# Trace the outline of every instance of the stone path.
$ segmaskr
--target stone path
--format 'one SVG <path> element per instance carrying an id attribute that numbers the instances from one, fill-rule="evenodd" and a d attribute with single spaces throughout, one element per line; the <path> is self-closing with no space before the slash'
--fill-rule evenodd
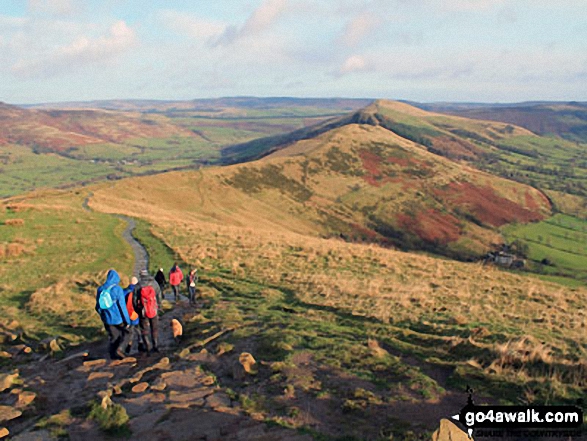
<path id="1" fill-rule="evenodd" d="M 133 232 L 136 227 L 136 223 L 134 219 L 127 216 L 118 215 L 118 217 L 126 222 L 127 226 L 122 235 L 123 239 L 131 246 L 135 257 L 135 261 L 133 275 L 138 276 L 141 270 L 148 269 L 149 260 L 149 256 L 145 248 L 136 239 L 133 235 Z"/>
<path id="2" fill-rule="evenodd" d="M 82 440 L 104 439 L 104 435 L 93 420 L 88 419 L 87 415 L 75 416 L 77 410 L 93 400 L 98 403 L 110 402 L 124 406 L 130 418 L 129 427 L 132 433 L 130 439 L 169 440 L 231 440 L 238 441 L 261 440 L 310 441 L 312 437 L 287 429 L 268 425 L 251 417 L 244 412 L 239 402 L 233 400 L 216 382 L 215 378 L 204 371 L 197 362 L 201 354 L 197 353 L 169 358 L 163 355 L 156 357 L 129 357 L 120 361 L 111 361 L 101 358 L 92 359 L 92 352 L 97 353 L 99 348 L 90 348 L 89 357 L 75 357 L 65 362 L 48 361 L 41 370 L 39 365 L 26 366 L 20 373 L 20 384 L 9 387 L 8 394 L 16 396 L 23 388 L 35 391 L 33 399 L 43 407 L 45 416 L 56 415 L 67 409 L 74 409 L 64 426 L 71 441 Z M 7 425 L 15 441 L 45 440 L 54 439 L 49 430 L 35 430 L 31 420 L 18 415 Z M 28 415 L 34 415 L 34 405 Z"/>

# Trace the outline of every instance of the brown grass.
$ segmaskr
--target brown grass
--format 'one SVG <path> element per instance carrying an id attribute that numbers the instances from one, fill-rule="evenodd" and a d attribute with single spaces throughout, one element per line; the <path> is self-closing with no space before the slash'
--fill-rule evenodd
<path id="1" fill-rule="evenodd" d="M 8 219 L 4 221 L 4 224 L 8 226 L 24 226 L 25 222 L 23 219 Z"/>

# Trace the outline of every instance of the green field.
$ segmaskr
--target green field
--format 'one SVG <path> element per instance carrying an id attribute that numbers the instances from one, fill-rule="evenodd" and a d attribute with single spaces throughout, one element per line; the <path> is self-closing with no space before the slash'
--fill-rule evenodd
<path id="1" fill-rule="evenodd" d="M 587 281 L 587 221 L 562 214 L 558 214 L 542 222 L 525 225 L 510 225 L 503 230 L 508 241 L 519 240 L 528 245 L 528 256 L 533 262 L 533 268 L 542 273 L 569 277 Z"/>
<path id="2" fill-rule="evenodd" d="M 323 120 L 334 113 L 318 108 L 310 108 L 297 109 L 241 110 L 240 115 L 228 115 L 206 116 L 196 112 L 172 112 L 168 114 L 170 122 L 180 130 L 190 130 L 195 136 L 172 136 L 164 138 L 131 138 L 120 141 L 76 146 L 52 153 L 45 152 L 43 145 L 0 145 L 0 197 L 7 197 L 42 188 L 52 188 L 151 173 L 155 173 L 180 168 L 198 167 L 202 164 L 222 164 L 225 160 L 221 152 L 227 146 L 294 130 Z"/>

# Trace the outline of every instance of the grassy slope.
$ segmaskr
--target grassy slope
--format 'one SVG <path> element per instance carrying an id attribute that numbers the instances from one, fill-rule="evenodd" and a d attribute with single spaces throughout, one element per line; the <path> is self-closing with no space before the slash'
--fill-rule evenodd
<path id="1" fill-rule="evenodd" d="M 132 268 L 132 250 L 121 238 L 124 223 L 112 216 L 86 211 L 81 206 L 88 193 L 55 193 L 36 194 L 4 200 L 0 206 L 0 299 L 3 313 L 0 323 L 0 329 L 6 329 L 12 320 L 17 320 L 18 324 L 10 326 L 24 331 L 31 338 L 41 338 L 48 335 L 59 335 L 74 341 L 84 338 L 94 338 L 101 327 L 99 319 L 93 308 L 95 303 L 95 290 L 109 268 L 116 268 L 125 279 Z"/>
<path id="2" fill-rule="evenodd" d="M 211 194 L 199 194 L 209 173 L 175 173 L 153 184 L 142 178 L 97 190 L 90 205 L 99 211 L 138 214 L 153 225 L 148 234 L 150 244 L 158 237 L 187 265 L 198 267 L 202 273 L 202 292 L 209 305 L 202 315 L 221 329 L 237 325 L 239 329 L 221 341 L 240 350 L 252 351 L 256 358 L 271 366 L 272 375 L 262 375 L 252 388 L 223 379 L 252 409 L 281 424 L 305 427 L 311 415 L 305 406 L 316 409 L 326 406 L 342 421 L 338 435 L 361 437 L 360 430 L 368 430 L 368 438 L 377 438 L 373 431 L 390 433 L 402 426 L 397 420 L 409 419 L 414 406 L 447 413 L 464 403 L 464 396 L 454 392 L 471 383 L 480 395 L 510 402 L 570 402 L 584 392 L 585 288 L 572 289 L 474 264 L 461 263 L 308 235 L 307 225 L 284 208 L 270 210 L 268 199 L 263 202 L 245 194 L 236 197 L 215 179 L 209 179 L 222 189 L 222 203 L 216 202 Z M 416 419 L 416 432 L 426 431 L 422 417 Z M 138 197 L 141 192 L 150 194 L 149 202 Z M 174 187 L 182 192 L 176 196 L 171 191 Z M 395 422 L 385 415 L 395 415 Z"/>
<path id="3" fill-rule="evenodd" d="M 2 173 L 0 180 L 0 198 L 44 187 L 54 187 L 163 171 L 178 168 L 193 167 L 199 164 L 222 161 L 220 150 L 226 146 L 283 132 L 287 132 L 322 121 L 326 117 L 342 113 L 349 107 L 359 105 L 355 103 L 331 103 L 331 107 L 322 107 L 320 100 L 295 106 L 287 102 L 277 102 L 268 107 L 262 107 L 263 100 L 248 104 L 257 106 L 249 108 L 243 103 L 228 101 L 205 106 L 192 103 L 182 110 L 167 107 L 143 109 L 144 113 L 138 112 L 88 109 L 50 110 L 31 110 L 0 104 L 0 113 L 3 117 L 0 127 L 0 166 Z"/>
<path id="4" fill-rule="evenodd" d="M 510 124 L 492 121 L 481 121 L 429 112 L 398 102 L 378 101 L 359 112 L 326 122 L 320 126 L 251 142 L 223 150 L 224 155 L 236 155 L 241 158 L 257 158 L 297 141 L 314 137 L 334 127 L 338 127 L 353 122 L 380 126 L 421 145 L 431 152 L 459 161 L 465 161 L 477 168 L 539 188 L 547 193 L 557 208 L 569 214 L 581 215 L 587 207 L 586 203 L 587 189 L 584 182 L 587 177 L 586 145 L 561 139 L 538 136 L 527 130 Z"/>
<path id="5" fill-rule="evenodd" d="M 420 146 L 383 128 L 366 125 L 351 124 L 325 132 L 314 139 L 301 141 L 258 162 L 197 173 L 178 174 L 154 181 L 149 176 L 124 185 L 124 198 L 141 202 L 149 194 L 148 200 L 167 199 L 168 204 L 208 221 L 221 221 L 233 225 L 277 225 L 300 233 L 324 236 L 342 236 L 349 240 L 386 243 L 408 249 L 424 249 L 465 258 L 482 254 L 501 240 L 493 228 L 507 222 L 537 220 L 550 212 L 548 202 L 541 193 L 531 188 L 468 168 L 433 154 Z"/>

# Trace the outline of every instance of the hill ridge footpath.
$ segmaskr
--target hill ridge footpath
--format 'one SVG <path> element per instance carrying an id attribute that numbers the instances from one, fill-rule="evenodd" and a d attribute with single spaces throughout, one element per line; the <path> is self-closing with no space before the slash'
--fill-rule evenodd
<path id="1" fill-rule="evenodd" d="M 90 416 L 92 409 L 122 406 L 131 420 L 115 429 L 130 435 L 130 439 L 152 439 L 169 440 L 198 439 L 249 440 L 253 439 L 301 441 L 313 439 L 307 435 L 300 435 L 290 429 L 271 427 L 245 414 L 239 402 L 232 399 L 228 392 L 217 385 L 215 377 L 206 372 L 199 363 L 207 357 L 206 351 L 193 353 L 186 347 L 179 355 L 174 351 L 168 317 L 182 315 L 188 320 L 193 310 L 181 301 L 177 308 L 163 316 L 161 334 L 162 353 L 150 357 L 138 355 L 111 362 L 100 355 L 106 353 L 104 342 L 85 345 L 75 348 L 72 355 L 61 360 L 51 359 L 33 362 L 23 366 L 9 377 L 0 377 L 7 386 L 1 395 L 3 414 L 1 425 L 7 426 L 13 440 L 57 439 L 60 433 L 68 433 L 70 440 L 102 439 L 104 435 L 96 422 Z"/>

